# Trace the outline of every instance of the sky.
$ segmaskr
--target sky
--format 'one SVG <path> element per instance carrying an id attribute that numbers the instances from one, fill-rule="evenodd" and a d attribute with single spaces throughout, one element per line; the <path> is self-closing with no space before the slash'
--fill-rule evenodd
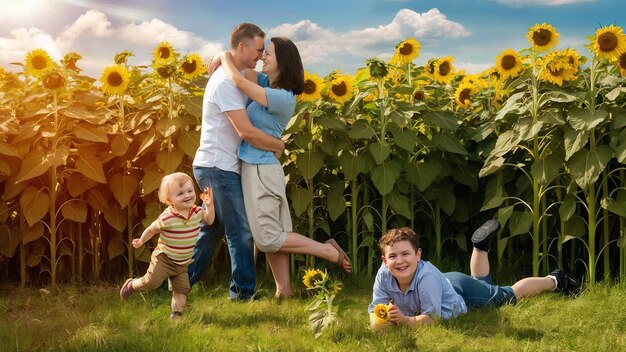
<path id="1" fill-rule="evenodd" d="M 531 26 L 545 22 L 554 26 L 560 36 L 558 49 L 571 47 L 588 56 L 584 46 L 597 29 L 612 24 L 625 27 L 626 0 L 443 0 L 435 1 L 413 0 L 320 0 L 310 1 L 286 0 L 0 0 L 0 66 L 12 71 L 20 70 L 12 62 L 25 62 L 26 54 L 35 49 L 45 49 L 55 61 L 72 50 L 84 56 L 78 64 L 87 75 L 98 78 L 105 67 L 110 66 L 116 53 L 129 49 L 136 55 L 128 61 L 133 65 L 150 64 L 153 49 L 162 41 L 168 41 L 180 54 L 199 53 L 205 60 L 228 48 L 230 31 L 240 22 L 252 22 L 262 28 L 269 37 L 284 36 L 293 40 L 299 48 L 305 68 L 321 77 L 337 69 L 344 73 L 352 74 L 372 56 L 388 60 L 398 43 L 412 36 L 421 43 L 420 55 L 414 62 L 420 66 L 430 58 L 453 56 L 455 67 L 470 73 L 479 72 L 493 65 L 497 56 L 505 49 L 521 50 L 530 46 L 525 36 Z"/>

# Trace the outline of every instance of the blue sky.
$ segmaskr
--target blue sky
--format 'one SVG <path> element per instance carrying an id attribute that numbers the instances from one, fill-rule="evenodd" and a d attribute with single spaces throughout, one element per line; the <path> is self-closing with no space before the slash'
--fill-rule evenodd
<path id="1" fill-rule="evenodd" d="M 11 69 L 10 62 L 23 61 L 26 53 L 37 48 L 44 48 L 57 60 L 70 51 L 79 52 L 84 58 L 79 64 L 89 76 L 99 76 L 103 68 L 111 64 L 115 53 L 129 49 L 137 55 L 129 61 L 135 65 L 149 63 L 153 48 L 161 41 L 169 41 L 179 53 L 198 52 L 206 59 L 227 48 L 230 30 L 239 22 L 254 22 L 272 36 L 288 36 L 298 45 L 306 69 L 323 76 L 335 69 L 351 74 L 370 57 L 389 58 L 398 42 L 412 36 L 421 43 L 421 54 L 414 62 L 422 64 L 431 57 L 453 56 L 455 66 L 475 73 L 491 66 L 500 52 L 508 48 L 519 50 L 529 46 L 525 36 L 529 28 L 538 23 L 548 22 L 561 34 L 559 48 L 572 47 L 587 55 L 583 46 L 599 27 L 612 24 L 621 26 L 626 12 L 626 0 L 445 0 L 433 1 L 415 0 L 327 0 L 308 1 L 286 0 L 109 0 L 0 0 L 0 66 Z"/>

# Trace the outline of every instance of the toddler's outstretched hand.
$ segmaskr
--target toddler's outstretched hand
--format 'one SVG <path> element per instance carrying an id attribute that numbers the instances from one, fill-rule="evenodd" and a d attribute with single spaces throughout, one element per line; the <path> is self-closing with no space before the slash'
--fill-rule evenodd
<path id="1" fill-rule="evenodd" d="M 200 199 L 204 202 L 207 208 L 211 207 L 213 204 L 213 193 L 211 188 L 210 187 L 206 187 L 200 195 Z"/>
<path id="2" fill-rule="evenodd" d="M 142 240 L 141 242 L 141 239 L 137 238 L 135 239 L 133 239 L 132 244 L 134 248 L 138 248 L 142 246 L 144 244 Z"/>

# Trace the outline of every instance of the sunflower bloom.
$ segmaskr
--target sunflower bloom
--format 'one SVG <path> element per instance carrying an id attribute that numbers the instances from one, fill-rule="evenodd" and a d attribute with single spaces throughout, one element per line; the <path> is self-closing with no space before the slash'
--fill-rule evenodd
<path id="1" fill-rule="evenodd" d="M 43 76 L 42 77 L 42 83 L 43 87 L 48 89 L 53 90 L 57 89 L 65 85 L 65 80 L 61 74 L 56 70 L 51 70 Z"/>
<path id="2" fill-rule="evenodd" d="M 306 71 L 304 75 L 304 79 L 305 83 L 303 91 L 297 98 L 299 102 L 312 102 L 317 100 L 321 98 L 321 92 L 324 87 L 323 80 L 319 78 L 316 74 L 312 74 Z"/>
<path id="3" fill-rule="evenodd" d="M 556 85 L 562 86 L 564 81 L 571 81 L 576 79 L 576 73 L 579 68 L 573 68 L 570 62 L 570 58 L 562 52 L 558 51 L 556 52 L 552 52 L 547 55 L 546 56 L 541 64 L 544 67 L 541 73 L 540 78 L 541 80 L 549 82 Z"/>
<path id="4" fill-rule="evenodd" d="M 622 53 L 626 51 L 626 35 L 625 37 L 622 27 L 611 25 L 609 26 L 598 29 L 593 40 L 593 50 L 596 56 L 600 58 L 606 58 L 610 60 L 614 60 Z"/>
<path id="5" fill-rule="evenodd" d="M 153 59 L 155 63 L 158 62 L 164 62 L 162 61 L 168 62 L 175 58 L 173 57 L 175 56 L 174 51 L 171 45 L 167 42 L 162 42 L 154 49 L 153 54 Z"/>
<path id="6" fill-rule="evenodd" d="M 558 44 L 558 38 L 560 35 L 553 26 L 545 23 L 540 25 L 536 24 L 534 27 L 530 28 L 527 34 L 527 38 L 530 43 L 535 51 L 540 52 L 545 51 Z"/>
<path id="7" fill-rule="evenodd" d="M 451 82 L 454 77 L 454 68 L 452 64 L 453 58 L 450 56 L 438 59 L 435 64 L 434 71 L 434 80 L 443 83 L 447 84 Z"/>
<path id="8" fill-rule="evenodd" d="M 70 70 L 77 72 L 77 73 L 81 71 L 81 69 L 76 66 L 76 62 L 83 57 L 79 54 L 75 52 L 71 52 L 67 54 L 66 54 L 61 61 L 63 63 L 64 67 Z"/>
<path id="9" fill-rule="evenodd" d="M 31 75 L 36 77 L 40 77 L 55 67 L 55 64 L 47 53 L 47 52 L 41 49 L 36 49 L 27 54 L 26 61 L 26 72 Z"/>
<path id="10" fill-rule="evenodd" d="M 393 56 L 391 61 L 398 64 L 407 64 L 411 62 L 419 55 L 420 45 L 413 37 L 401 42 L 396 46 L 396 50 Z"/>
<path id="11" fill-rule="evenodd" d="M 377 304 L 374 308 L 373 312 L 375 317 L 375 320 L 377 324 L 383 324 L 389 321 L 390 318 L 389 313 L 388 305 L 384 304 Z"/>
<path id="12" fill-rule="evenodd" d="M 106 94 L 113 95 L 119 95 L 123 94 L 126 90 L 128 86 L 129 82 L 129 74 L 128 70 L 124 67 L 120 65 L 114 65 L 106 68 L 103 73 L 99 80 L 103 83 L 102 91 Z"/>
<path id="13" fill-rule="evenodd" d="M 455 102 L 460 106 L 458 107 L 468 108 L 471 102 L 470 98 L 472 93 L 477 89 L 473 85 L 465 83 L 466 84 L 460 84 L 458 88 L 456 89 L 455 94 Z"/>
<path id="14" fill-rule="evenodd" d="M 337 75 L 333 77 L 328 91 L 328 95 L 336 102 L 342 104 L 350 100 L 352 96 L 353 91 L 352 84 L 352 78 L 348 75 Z"/>
<path id="15" fill-rule="evenodd" d="M 523 71 L 523 67 L 520 55 L 515 51 L 511 49 L 505 49 L 496 59 L 496 68 L 499 73 L 502 80 L 505 80 L 509 78 L 514 78 L 518 76 Z"/>
<path id="16" fill-rule="evenodd" d="M 326 278 L 326 274 L 320 270 L 318 269 L 313 269 L 311 270 L 307 270 L 305 271 L 305 275 L 303 277 L 303 283 L 306 287 L 310 289 L 315 287 L 316 283 L 322 281 Z"/>
<path id="17" fill-rule="evenodd" d="M 624 53 L 621 53 L 617 60 L 615 61 L 615 65 L 619 67 L 621 75 L 624 77 L 626 77 L 626 52 L 622 52 Z"/>
<path id="18" fill-rule="evenodd" d="M 329 290 L 330 294 L 332 295 L 336 295 L 342 288 L 342 284 L 339 282 L 334 282 L 332 286 Z"/>
<path id="19" fill-rule="evenodd" d="M 180 67 L 180 71 L 185 79 L 191 80 L 202 75 L 206 72 L 206 68 L 202 61 L 202 60 L 198 54 L 192 54 L 186 56 L 183 62 Z"/>

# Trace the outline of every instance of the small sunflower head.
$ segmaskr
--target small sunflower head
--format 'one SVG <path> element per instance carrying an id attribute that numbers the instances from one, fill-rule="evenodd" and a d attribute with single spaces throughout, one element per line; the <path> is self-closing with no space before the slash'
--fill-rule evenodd
<path id="1" fill-rule="evenodd" d="M 624 77 L 626 77 L 626 52 L 622 52 L 624 53 L 621 53 L 615 62 L 615 64 L 620 70 L 621 75 Z"/>
<path id="2" fill-rule="evenodd" d="M 312 74 L 305 70 L 304 77 L 304 83 L 305 81 L 303 92 L 297 97 L 298 101 L 303 102 L 312 102 L 317 100 L 321 98 L 321 92 L 324 88 L 324 84 L 323 80 L 319 78 L 316 74 Z"/>
<path id="3" fill-rule="evenodd" d="M 560 35 L 552 25 L 544 23 L 542 24 L 537 24 L 533 27 L 529 28 L 529 32 L 527 34 L 527 38 L 530 43 L 535 51 L 540 52 L 545 51 L 558 44 L 558 38 Z"/>
<path id="4" fill-rule="evenodd" d="M 449 56 L 447 57 L 438 59 L 434 66 L 434 80 L 443 83 L 447 84 L 451 82 L 454 77 L 454 68 L 452 62 L 454 57 Z"/>
<path id="5" fill-rule="evenodd" d="M 600 58 L 605 58 L 611 60 L 615 60 L 622 52 L 626 51 L 626 35 L 625 37 L 622 27 L 611 25 L 610 26 L 604 27 L 597 30 L 592 42 L 593 44 L 593 50 L 596 56 Z"/>
<path id="6" fill-rule="evenodd" d="M 202 75 L 206 72 L 206 68 L 202 61 L 202 60 L 198 54 L 186 55 L 180 67 L 180 71 L 185 79 L 191 80 Z"/>
<path id="7" fill-rule="evenodd" d="M 326 277 L 326 273 L 325 273 L 318 269 L 309 269 L 305 271 L 305 275 L 303 277 L 303 284 L 309 289 L 316 287 L 316 283 L 324 281 Z"/>
<path id="8" fill-rule="evenodd" d="M 514 78 L 518 76 L 523 71 L 523 66 L 521 58 L 519 54 L 515 51 L 511 49 L 507 49 L 502 52 L 496 59 L 496 69 L 500 75 L 500 77 L 504 80 L 508 78 Z"/>
<path id="9" fill-rule="evenodd" d="M 408 39 L 399 43 L 396 47 L 396 49 L 391 61 L 397 64 L 407 64 L 411 62 L 419 55 L 420 45 L 418 41 L 417 41 L 412 37 Z"/>
<path id="10" fill-rule="evenodd" d="M 78 73 L 82 70 L 76 66 L 76 62 L 83 57 L 79 54 L 75 52 L 71 52 L 67 54 L 66 54 L 61 61 L 64 67 L 67 69 L 74 71 Z"/>
<path id="11" fill-rule="evenodd" d="M 171 45 L 167 42 L 162 42 L 154 49 L 153 54 L 153 61 L 156 63 L 164 62 L 168 62 L 172 61 L 175 57 L 175 53 Z"/>
<path id="12" fill-rule="evenodd" d="M 475 92 L 476 88 L 471 84 L 466 83 L 459 85 L 455 92 L 455 101 L 459 107 L 468 108 L 471 102 L 471 95 Z"/>
<path id="13" fill-rule="evenodd" d="M 54 90 L 63 87 L 65 84 L 65 80 L 58 70 L 52 70 L 47 72 L 43 77 L 42 75 L 42 83 L 43 87 L 47 89 Z"/>
<path id="14" fill-rule="evenodd" d="M 389 308 L 387 304 L 378 304 L 374 307 L 374 311 L 373 311 L 375 319 L 377 324 L 383 324 L 388 322 L 390 318 L 389 313 Z"/>
<path id="15" fill-rule="evenodd" d="M 375 79 L 383 79 L 388 73 L 387 65 L 384 61 L 377 58 L 371 58 L 367 60 L 366 59 L 366 64 L 368 67 L 370 76 Z"/>
<path id="16" fill-rule="evenodd" d="M 332 100 L 340 104 L 343 104 L 351 99 L 353 93 L 352 80 L 350 76 L 348 75 L 335 74 L 331 80 L 329 84 L 328 90 L 328 94 Z"/>
<path id="17" fill-rule="evenodd" d="M 41 49 L 37 49 L 28 53 L 26 57 L 26 72 L 31 75 L 36 77 L 40 77 L 55 67 L 54 63 L 50 57 L 47 52 Z"/>
<path id="18" fill-rule="evenodd" d="M 99 80 L 103 85 L 102 90 L 105 94 L 114 95 L 123 95 L 128 87 L 129 81 L 129 72 L 124 66 L 120 65 L 114 65 L 108 67 L 104 70 L 102 75 Z"/>

